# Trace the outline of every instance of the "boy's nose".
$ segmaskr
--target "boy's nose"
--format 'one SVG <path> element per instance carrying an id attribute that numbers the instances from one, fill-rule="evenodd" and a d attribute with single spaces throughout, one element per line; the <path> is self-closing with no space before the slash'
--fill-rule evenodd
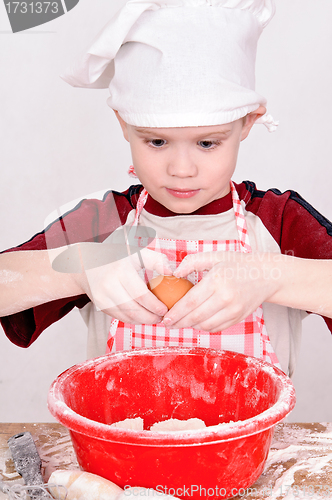
<path id="1" fill-rule="evenodd" d="M 197 173 L 197 167 L 195 161 L 191 157 L 189 153 L 185 151 L 180 152 L 177 150 L 172 156 L 169 160 L 168 167 L 168 175 L 174 176 L 182 178 L 189 177 L 194 177 Z"/>

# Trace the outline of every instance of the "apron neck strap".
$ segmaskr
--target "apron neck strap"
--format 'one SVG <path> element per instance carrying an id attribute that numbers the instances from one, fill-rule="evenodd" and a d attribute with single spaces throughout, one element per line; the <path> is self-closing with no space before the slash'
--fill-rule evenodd
<path id="1" fill-rule="evenodd" d="M 251 253 L 252 249 L 250 244 L 247 226 L 243 210 L 239 196 L 233 182 L 231 180 L 230 184 L 233 204 L 236 222 L 240 242 L 244 253 Z"/>
<path id="2" fill-rule="evenodd" d="M 133 222 L 133 226 L 137 226 L 138 224 L 139 217 L 141 213 L 146 202 L 148 196 L 148 192 L 144 188 L 141 192 L 138 199 L 136 207 L 135 218 Z"/>
<path id="3" fill-rule="evenodd" d="M 244 253 L 249 253 L 252 251 L 251 248 L 248 233 L 247 226 L 242 206 L 236 189 L 233 182 L 231 180 L 230 185 L 232 197 L 233 207 L 235 215 L 237 229 L 240 243 Z M 141 192 L 137 202 L 136 209 L 135 218 L 132 226 L 137 226 L 140 215 L 146 202 L 148 195 L 148 193 L 144 188 Z"/>

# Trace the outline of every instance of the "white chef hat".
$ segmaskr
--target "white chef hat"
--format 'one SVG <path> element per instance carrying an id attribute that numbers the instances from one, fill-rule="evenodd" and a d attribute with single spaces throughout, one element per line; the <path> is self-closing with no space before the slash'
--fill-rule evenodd
<path id="1" fill-rule="evenodd" d="M 92 88 L 109 88 L 110 94 L 108 103 L 129 124 L 142 127 L 172 127 L 218 125 L 234 121 L 266 104 L 266 99 L 255 92 L 255 64 L 257 44 L 260 34 L 275 13 L 274 0 L 128 0 L 126 4 L 104 28 L 84 55 L 74 63 L 63 79 L 74 86 Z M 277 124 L 268 114 L 259 121 L 268 125 L 270 131 L 274 130 Z"/>

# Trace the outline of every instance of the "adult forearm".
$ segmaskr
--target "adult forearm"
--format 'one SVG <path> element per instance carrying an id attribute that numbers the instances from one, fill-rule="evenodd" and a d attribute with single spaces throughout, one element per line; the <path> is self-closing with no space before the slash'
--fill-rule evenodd
<path id="1" fill-rule="evenodd" d="M 56 249 L 52 250 L 18 251 L 5 253 L 0 255 L 0 315 L 1 317 L 15 313 L 56 299 L 78 295 L 84 293 L 77 280 L 73 274 L 56 272 L 52 268 L 51 262 L 64 249 Z"/>

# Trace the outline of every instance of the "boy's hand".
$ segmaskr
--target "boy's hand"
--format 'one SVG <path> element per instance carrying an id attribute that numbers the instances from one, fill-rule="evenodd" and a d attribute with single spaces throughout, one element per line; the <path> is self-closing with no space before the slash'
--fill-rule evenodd
<path id="1" fill-rule="evenodd" d="M 146 269 L 155 271 L 161 274 L 172 274 L 167 258 L 164 254 L 144 248 L 140 253 L 142 260 L 140 259 L 137 253 L 127 257 L 108 264 L 89 269 L 77 276 L 78 284 L 94 303 L 98 309 L 115 318 L 127 323 L 144 324 L 152 324 L 160 322 L 167 311 L 167 307 L 154 296 L 148 289 L 145 283 L 137 273 L 142 267 L 142 261 Z"/>
<path id="2" fill-rule="evenodd" d="M 163 321 L 166 327 L 179 328 L 188 327 L 213 332 L 224 330 L 244 319 L 278 290 L 280 274 L 277 267 L 273 267 L 273 254 L 246 254 L 238 252 L 203 252 L 203 253 L 188 255 L 178 267 L 174 274 L 178 277 L 184 277 L 194 271 L 209 271 L 198 284 L 193 287 L 165 316 Z"/>

